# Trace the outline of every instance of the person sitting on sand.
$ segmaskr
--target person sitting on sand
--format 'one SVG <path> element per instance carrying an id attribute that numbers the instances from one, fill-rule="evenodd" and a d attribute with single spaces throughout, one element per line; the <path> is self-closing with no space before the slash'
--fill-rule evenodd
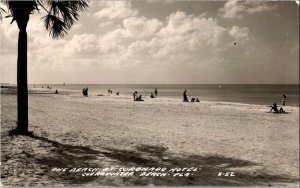
<path id="1" fill-rule="evenodd" d="M 136 101 L 145 101 L 142 99 L 142 95 L 138 96 L 140 97 L 137 97 Z"/>
<path id="2" fill-rule="evenodd" d="M 55 94 L 59 94 L 58 89 L 57 91 L 56 89 Z"/>
<path id="3" fill-rule="evenodd" d="M 115 94 L 118 95 L 119 95 L 119 91 Z"/>
<path id="4" fill-rule="evenodd" d="M 152 92 L 151 91 L 150 98 L 155 98 Z"/>
<path id="5" fill-rule="evenodd" d="M 191 102 L 195 102 L 195 98 L 193 98 L 192 97 Z"/>
<path id="6" fill-rule="evenodd" d="M 197 98 L 196 97 L 195 102 L 199 102 L 201 101 Z"/>
<path id="7" fill-rule="evenodd" d="M 183 102 L 189 102 L 188 98 L 187 97 L 187 93 L 186 95 L 187 90 L 186 89 L 183 93 Z"/>
<path id="8" fill-rule="evenodd" d="M 87 97 L 88 95 L 88 88 L 89 87 L 83 89 L 83 95 Z"/>
<path id="9" fill-rule="evenodd" d="M 270 112 L 274 111 L 274 113 L 286 113 L 281 106 L 279 110 L 278 111 L 278 107 L 276 103 L 274 103 L 273 106 L 270 106 L 271 108 Z"/>
<path id="10" fill-rule="evenodd" d="M 272 109 L 275 113 L 279 113 L 279 111 L 277 107 L 277 103 L 274 103 L 273 106 L 270 106 L 271 108 L 270 112 L 272 112 Z"/>

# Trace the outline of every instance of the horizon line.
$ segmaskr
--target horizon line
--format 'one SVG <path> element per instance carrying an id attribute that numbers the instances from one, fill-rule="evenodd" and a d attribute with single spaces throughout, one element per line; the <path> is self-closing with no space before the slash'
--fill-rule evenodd
<path id="1" fill-rule="evenodd" d="M 28 85 L 68 85 L 108 85 L 299 85 L 300 83 L 28 83 Z M 2 85 L 17 85 L 17 83 L 13 83 L 3 82 L 5 83 L 0 83 Z"/>

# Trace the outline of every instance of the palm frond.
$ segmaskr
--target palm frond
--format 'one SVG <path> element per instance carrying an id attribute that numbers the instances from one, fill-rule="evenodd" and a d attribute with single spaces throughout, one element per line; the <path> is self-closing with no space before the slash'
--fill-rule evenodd
<path id="1" fill-rule="evenodd" d="M 53 37 L 54 38 L 63 38 L 66 33 L 67 35 L 67 31 L 69 28 L 65 22 L 60 18 L 56 16 L 49 14 L 43 17 L 45 24 L 46 29 L 49 31 L 49 35 Z"/>
<path id="2" fill-rule="evenodd" d="M 74 7 L 70 6 L 70 3 L 64 1 L 58 2 L 52 1 L 48 3 L 51 3 L 51 12 L 52 14 L 57 16 L 61 16 L 66 24 L 71 27 L 74 23 L 74 22 L 78 20 L 78 16 L 79 14 L 77 10 Z"/>
<path id="3" fill-rule="evenodd" d="M 60 24 L 60 21 L 64 23 L 63 28 L 65 29 L 61 30 L 57 29 L 58 30 L 51 30 L 56 27 L 60 28 L 60 26 L 46 27 L 52 34 L 51 35 L 56 38 L 58 37 L 62 37 L 66 34 L 66 30 L 69 30 L 73 26 L 76 21 L 78 21 L 79 13 L 80 12 L 85 10 L 88 6 L 88 1 L 81 0 L 73 1 L 58 0 L 52 1 L 42 1 L 40 0 L 39 3 L 43 3 L 46 2 L 48 6 L 49 10 L 46 12 L 48 12 L 48 16 L 45 17 L 45 21 L 50 21 L 55 17 L 56 20 L 61 20 L 59 21 L 52 22 L 54 24 Z M 58 31 L 62 31 L 62 34 L 58 33 L 54 35 L 52 35 L 56 32 L 60 32 Z M 45 23 L 46 26 L 49 23 Z M 52 15 L 52 17 L 50 16 L 49 15 Z"/>

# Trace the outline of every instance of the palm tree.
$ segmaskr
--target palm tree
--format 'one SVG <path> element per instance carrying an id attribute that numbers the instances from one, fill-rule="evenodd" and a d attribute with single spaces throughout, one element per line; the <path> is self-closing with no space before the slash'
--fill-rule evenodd
<path id="1" fill-rule="evenodd" d="M 27 74 L 27 35 L 26 28 L 31 14 L 36 13 L 40 13 L 41 9 L 46 12 L 46 16 L 42 17 L 45 25 L 45 28 L 49 31 L 49 35 L 55 38 L 63 38 L 67 32 L 78 19 L 79 15 L 79 12 L 86 10 L 88 6 L 88 1 L 82 0 L 71 1 L 59 0 L 48 1 L 46 0 L 23 0 L 19 1 L 9 0 L 1 0 L 2 3 L 8 7 L 8 11 L 0 7 L 0 19 L 2 19 L 5 14 L 7 13 L 11 14 L 5 17 L 12 17 L 12 22 L 16 21 L 17 25 L 19 29 L 18 48 L 17 71 L 17 95 L 18 111 L 17 132 L 20 134 L 28 134 L 28 97 Z"/>

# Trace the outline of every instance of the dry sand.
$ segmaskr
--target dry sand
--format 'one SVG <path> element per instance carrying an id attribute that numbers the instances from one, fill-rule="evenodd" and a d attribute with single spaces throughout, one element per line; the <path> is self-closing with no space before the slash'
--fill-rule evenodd
<path id="1" fill-rule="evenodd" d="M 32 136 L 19 136 L 9 135 L 9 130 L 16 126 L 16 118 L 17 112 L 16 97 L 11 90 L 2 90 L 1 101 L 1 180 L 4 185 L 118 185 L 126 186 L 139 185 L 299 185 L 299 107 L 285 106 L 286 114 L 267 113 L 269 106 L 203 101 L 199 103 L 184 103 L 177 99 L 160 98 L 152 99 L 148 98 L 143 102 L 134 102 L 131 96 L 122 96 L 111 95 L 82 97 L 79 92 L 77 95 L 46 94 L 45 90 L 29 96 L 29 129 L 34 132 Z M 133 167 L 197 167 L 202 168 L 189 177 L 140 177 L 136 175 L 132 177 L 82 177 L 80 173 L 52 172 L 51 168 L 95 167 L 102 168 L 111 166 L 118 167 L 122 166 Z M 235 172 L 235 177 L 218 176 L 219 172 Z"/>

